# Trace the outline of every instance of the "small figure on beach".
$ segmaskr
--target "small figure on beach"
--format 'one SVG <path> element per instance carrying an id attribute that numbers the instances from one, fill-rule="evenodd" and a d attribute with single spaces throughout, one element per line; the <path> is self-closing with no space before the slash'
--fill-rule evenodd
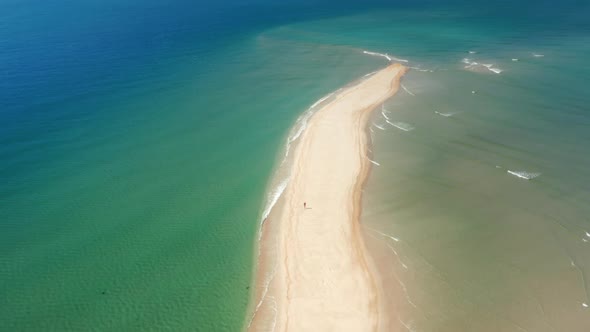
<path id="1" fill-rule="evenodd" d="M 306 202 L 304 202 L 304 210 L 306 207 Z"/>

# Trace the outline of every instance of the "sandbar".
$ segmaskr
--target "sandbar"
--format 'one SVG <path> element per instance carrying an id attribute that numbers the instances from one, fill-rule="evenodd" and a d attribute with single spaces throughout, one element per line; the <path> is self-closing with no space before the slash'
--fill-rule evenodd
<path id="1" fill-rule="evenodd" d="M 276 236 L 272 254 L 276 257 L 271 280 L 263 291 L 259 289 L 255 299 L 257 309 L 264 303 L 268 309 L 255 312 L 247 327 L 249 331 L 382 331 L 388 331 L 388 316 L 383 308 L 382 287 L 364 243 L 359 224 L 361 191 L 371 166 L 367 152 L 369 141 L 367 130 L 369 116 L 372 111 L 397 92 L 401 78 L 408 69 L 401 64 L 392 64 L 355 84 L 340 91 L 311 117 L 294 150 L 290 181 L 283 194 L 283 203 L 280 210 L 274 216 L 272 222 L 278 225 L 277 234 L 265 235 L 260 241 L 266 241 L 266 236 Z"/>

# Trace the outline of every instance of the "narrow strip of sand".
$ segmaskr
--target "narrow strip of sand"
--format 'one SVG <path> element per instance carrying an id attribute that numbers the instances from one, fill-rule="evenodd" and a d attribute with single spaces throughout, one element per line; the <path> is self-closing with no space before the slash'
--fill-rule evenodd
<path id="1" fill-rule="evenodd" d="M 360 213 L 361 188 L 371 166 L 367 156 L 367 121 L 372 110 L 397 92 L 401 78 L 407 69 L 403 65 L 393 64 L 355 85 L 343 90 L 328 104 L 314 114 L 294 151 L 291 180 L 284 194 L 284 204 L 273 223 L 279 223 L 276 253 L 278 263 L 274 272 L 271 289 L 262 295 L 273 299 L 273 309 L 264 314 L 275 317 L 256 317 L 250 326 L 250 330 L 260 330 L 266 328 L 257 328 L 256 320 L 273 321 L 272 328 L 276 331 L 368 331 L 387 330 L 387 315 L 382 309 L 379 281 L 374 272 L 359 230 L 358 220 Z"/>

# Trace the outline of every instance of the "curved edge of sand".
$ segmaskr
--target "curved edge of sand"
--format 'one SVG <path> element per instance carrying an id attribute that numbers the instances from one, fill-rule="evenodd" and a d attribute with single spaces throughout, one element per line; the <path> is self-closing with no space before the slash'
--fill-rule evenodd
<path id="1" fill-rule="evenodd" d="M 407 68 L 398 64 L 393 64 L 339 92 L 334 99 L 314 114 L 293 151 L 292 178 L 280 200 L 261 227 L 255 283 L 255 288 L 244 330 L 252 331 L 291 330 L 390 331 L 390 322 L 382 297 L 384 293 L 377 269 L 366 248 L 360 227 L 362 190 L 372 167 L 367 154 L 370 141 L 367 123 L 373 110 L 396 93 Z M 312 209 L 304 209 L 302 203 L 308 202 Z M 343 165 L 335 170 L 335 165 Z"/>

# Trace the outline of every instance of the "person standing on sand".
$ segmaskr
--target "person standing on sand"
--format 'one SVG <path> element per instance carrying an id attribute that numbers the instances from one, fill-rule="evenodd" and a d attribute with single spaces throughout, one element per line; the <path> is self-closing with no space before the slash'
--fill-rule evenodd
<path id="1" fill-rule="evenodd" d="M 306 207 L 306 202 L 304 202 L 304 210 Z"/>

